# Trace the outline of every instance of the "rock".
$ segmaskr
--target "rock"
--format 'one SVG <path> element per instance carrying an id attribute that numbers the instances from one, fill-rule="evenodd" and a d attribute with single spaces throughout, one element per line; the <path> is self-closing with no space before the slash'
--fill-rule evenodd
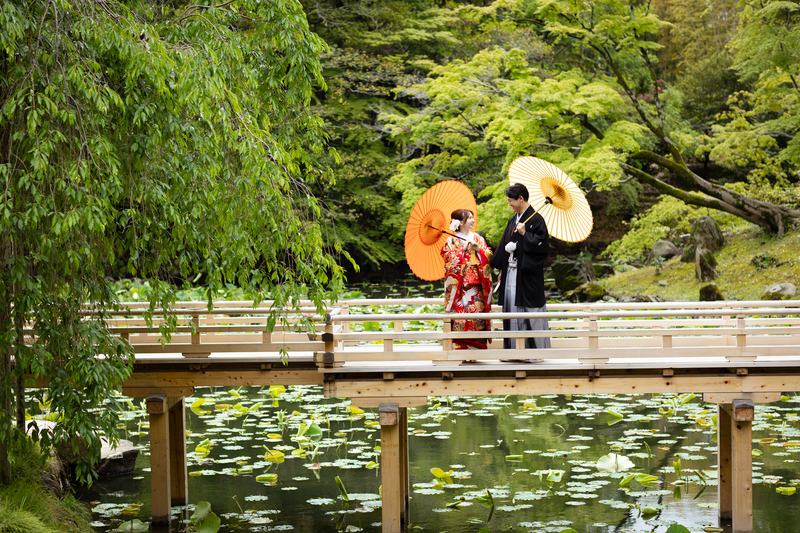
<path id="1" fill-rule="evenodd" d="M 663 299 L 661 297 L 654 295 L 643 295 L 639 295 L 631 296 L 622 296 L 617 298 L 618 302 L 623 303 L 644 303 L 659 302 L 663 302 Z"/>
<path id="2" fill-rule="evenodd" d="M 698 246 L 695 253 L 695 271 L 696 277 L 699 281 L 704 282 L 711 281 L 719 275 L 716 270 L 717 262 L 712 252 L 706 249 L 702 246 Z"/>
<path id="3" fill-rule="evenodd" d="M 784 300 L 791 299 L 798 293 L 795 285 L 788 282 L 783 282 L 769 286 L 759 299 L 764 300 Z"/>
<path id="4" fill-rule="evenodd" d="M 664 240 L 659 240 L 654 243 L 651 250 L 651 258 L 655 259 L 660 258 L 669 259 L 677 256 L 681 254 L 681 250 L 670 241 Z"/>
<path id="5" fill-rule="evenodd" d="M 665 287 L 669 286 L 669 284 L 666 280 L 662 280 L 658 282 L 659 286 Z"/>
<path id="6" fill-rule="evenodd" d="M 584 283 L 597 281 L 594 268 L 590 259 L 586 258 L 574 260 L 566 258 L 562 258 L 555 261 L 552 266 L 553 277 L 558 288 L 564 293 L 575 289 Z"/>
<path id="7" fill-rule="evenodd" d="M 101 436 L 101 454 L 100 461 L 94 466 L 99 479 L 131 474 L 134 469 L 135 462 L 140 451 L 131 441 L 120 439 L 117 447 L 112 448 L 107 439 Z M 57 450 L 59 464 L 69 465 L 75 461 L 76 457 L 70 446 L 65 444 Z M 56 423 L 40 420 L 35 421 L 38 431 L 51 430 Z M 34 431 L 34 421 L 28 420 L 26 424 L 26 432 L 31 435 Z"/>
<path id="8" fill-rule="evenodd" d="M 95 468 L 99 479 L 131 474 L 134 470 L 135 463 L 139 453 L 139 448 L 133 445 L 131 441 L 120 439 L 117 447 L 112 448 L 107 440 L 102 437 L 101 459 Z"/>
<path id="9" fill-rule="evenodd" d="M 681 262 L 690 262 L 694 261 L 697 247 L 702 246 L 713 253 L 719 250 L 724 245 L 724 238 L 715 220 L 711 217 L 701 217 L 696 220 L 692 226 L 689 244 L 684 251 L 681 257 Z"/>
<path id="10" fill-rule="evenodd" d="M 564 298 L 579 302 L 593 302 L 601 300 L 607 293 L 604 287 L 598 283 L 594 282 L 588 282 L 590 283 L 585 283 L 574 289 L 563 294 Z"/>
<path id="11" fill-rule="evenodd" d="M 709 284 L 702 286 L 699 291 L 699 301 L 720 301 L 724 300 L 724 297 L 719 289 L 714 282 Z"/>
<path id="12" fill-rule="evenodd" d="M 593 265 L 595 273 L 595 277 L 599 279 L 605 277 L 612 276 L 615 274 L 615 270 L 613 266 L 609 264 L 605 263 L 598 263 Z"/>

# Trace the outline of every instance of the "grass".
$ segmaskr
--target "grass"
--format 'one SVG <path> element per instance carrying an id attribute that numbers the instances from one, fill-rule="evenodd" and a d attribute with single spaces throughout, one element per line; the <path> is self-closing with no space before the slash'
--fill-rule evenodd
<path id="1" fill-rule="evenodd" d="M 12 456 L 12 484 L 4 487 L 0 485 L 0 533 L 91 533 L 95 531 L 90 524 L 90 513 L 86 506 L 69 494 L 61 501 L 39 483 L 40 476 L 47 470 L 40 461 L 41 453 L 37 445 L 28 440 L 22 445 L 16 446 Z"/>
<path id="2" fill-rule="evenodd" d="M 800 231 L 794 231 L 779 239 L 754 228 L 726 236 L 726 244 L 715 254 L 719 276 L 714 281 L 726 300 L 758 300 L 770 285 L 781 282 L 791 282 L 800 288 Z M 616 296 L 633 296 L 639 294 L 657 296 L 666 301 L 698 301 L 699 289 L 708 283 L 698 281 L 695 276 L 694 263 L 681 263 L 677 257 L 668 261 L 661 267 L 652 266 L 617 274 L 601 281 L 609 293 Z M 662 281 L 667 281 L 667 286 L 658 285 Z"/>

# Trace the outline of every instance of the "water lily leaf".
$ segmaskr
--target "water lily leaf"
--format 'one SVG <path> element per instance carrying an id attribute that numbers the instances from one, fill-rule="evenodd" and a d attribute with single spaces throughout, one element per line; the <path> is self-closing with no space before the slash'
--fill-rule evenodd
<path id="1" fill-rule="evenodd" d="M 269 389 L 269 393 L 271 397 L 276 398 L 277 398 L 286 391 L 285 387 L 281 385 L 271 385 Z"/>
<path id="2" fill-rule="evenodd" d="M 334 480 L 339 490 L 342 497 L 345 502 L 349 502 L 350 500 L 346 490 L 339 476 L 336 476 Z"/>
<path id="3" fill-rule="evenodd" d="M 667 529 L 666 533 L 691 533 L 691 531 L 684 526 L 683 526 L 679 524 L 673 524 Z"/>
<path id="4" fill-rule="evenodd" d="M 597 461 L 596 466 L 599 470 L 609 472 L 617 472 L 627 470 L 634 467 L 634 463 L 626 457 L 612 453 L 603 456 Z"/>
<path id="5" fill-rule="evenodd" d="M 150 528 L 149 524 L 145 523 L 138 519 L 134 519 L 130 521 L 124 522 L 114 531 L 128 533 L 137 533 L 148 532 Z"/>
<path id="6" fill-rule="evenodd" d="M 190 517 L 190 521 L 194 524 L 199 524 L 208 517 L 212 513 L 211 508 L 211 504 L 206 501 L 201 501 L 197 503 L 197 504 L 193 513 Z"/>
<path id="7" fill-rule="evenodd" d="M 365 464 L 365 468 L 370 469 L 374 469 L 379 467 L 379 464 L 374 461 L 370 461 L 366 466 Z"/>
<path id="8" fill-rule="evenodd" d="M 285 455 L 283 452 L 276 450 L 270 450 L 268 449 L 264 456 L 264 459 L 269 462 L 278 463 L 283 463 L 285 460 Z"/>
<path id="9" fill-rule="evenodd" d="M 273 483 L 277 482 L 277 478 L 278 478 L 277 474 L 273 473 L 265 473 L 267 474 L 262 474 L 256 477 L 256 481 L 266 483 Z"/>
<path id="10" fill-rule="evenodd" d="M 795 493 L 796 491 L 796 487 L 791 486 L 793 487 L 777 487 L 776 490 L 777 493 L 785 495 L 791 495 Z"/>
<path id="11" fill-rule="evenodd" d="M 520 455 L 508 455 L 504 457 L 506 461 L 515 462 L 522 462 L 524 456 Z"/>

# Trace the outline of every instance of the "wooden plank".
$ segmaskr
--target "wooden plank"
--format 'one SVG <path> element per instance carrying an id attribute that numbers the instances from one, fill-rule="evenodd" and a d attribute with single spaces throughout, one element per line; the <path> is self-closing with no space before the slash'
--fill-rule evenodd
<path id="1" fill-rule="evenodd" d="M 717 462 L 718 482 L 718 515 L 721 520 L 731 520 L 732 516 L 733 495 L 732 490 L 732 473 L 731 469 L 732 463 L 732 449 L 731 430 L 733 421 L 723 405 L 718 405 L 717 410 L 717 440 L 718 458 Z"/>
<path id="2" fill-rule="evenodd" d="M 404 480 L 401 452 L 401 433 L 402 424 L 395 425 L 381 425 L 381 474 L 382 496 L 382 533 L 401 533 L 405 532 L 404 516 L 405 506 L 402 484 Z M 399 410 L 399 406 L 394 406 Z"/>
<path id="3" fill-rule="evenodd" d="M 169 414 L 149 414 L 150 430 L 151 496 L 152 518 L 154 524 L 169 524 L 170 520 L 171 498 L 171 478 L 170 455 L 169 422 Z"/>
<path id="4" fill-rule="evenodd" d="M 800 390 L 798 377 L 783 376 L 677 376 L 602 377 L 598 379 L 581 378 L 539 377 L 528 375 L 527 379 L 518 380 L 513 377 L 505 378 L 458 378 L 448 381 L 426 379 L 422 381 L 414 380 L 375 381 L 369 380 L 354 382 L 338 381 L 326 384 L 326 397 L 350 397 L 358 405 L 358 398 L 381 397 L 386 398 L 416 396 L 468 395 L 571 394 L 635 394 L 669 392 L 673 393 L 704 392 L 754 392 Z M 532 370 L 537 366 L 531 365 Z"/>
<path id="5" fill-rule="evenodd" d="M 186 396 L 191 396 L 194 392 L 194 387 L 167 387 L 147 386 L 146 384 L 142 384 L 142 386 L 130 386 L 124 385 L 122 389 L 122 395 L 132 398 L 143 398 L 152 393 L 162 393 L 169 397 Z"/>
<path id="6" fill-rule="evenodd" d="M 182 506 L 188 504 L 188 471 L 186 451 L 185 399 L 181 398 L 170 398 L 171 405 L 168 412 L 170 463 L 170 500 L 172 506 Z"/>
<path id="7" fill-rule="evenodd" d="M 155 373 L 157 386 L 169 389 L 176 389 L 200 386 L 257 386 L 278 384 L 291 385 L 300 384 L 321 385 L 323 381 L 323 374 L 319 373 L 316 369 L 303 371 L 297 370 L 273 370 L 264 371 L 242 371 L 237 373 L 223 370 L 183 371 Z M 134 373 L 126 382 L 126 387 L 137 388 L 144 388 L 139 383 L 139 373 Z M 152 382 L 153 373 L 142 373 L 145 382 Z"/>
<path id="8" fill-rule="evenodd" d="M 402 408 L 426 406 L 428 398 L 425 396 L 412 396 L 410 397 L 365 397 L 351 398 L 351 404 L 363 408 L 378 408 L 383 403 L 397 403 Z"/>
<path id="9" fill-rule="evenodd" d="M 781 392 L 751 392 L 747 393 L 741 392 L 735 393 L 703 393 L 703 401 L 707 403 L 724 404 L 732 404 L 734 399 L 747 399 L 751 400 L 755 403 L 770 403 L 779 401 L 781 396 Z"/>
<path id="10" fill-rule="evenodd" d="M 734 420 L 733 407 L 726 403 L 723 408 L 732 420 L 731 427 L 731 481 L 732 503 L 732 533 L 753 533 L 752 478 L 752 422 Z"/>
<path id="11" fill-rule="evenodd" d="M 405 525 L 410 524 L 410 474 L 408 436 L 408 408 L 400 405 L 400 426 L 399 428 L 401 473 L 401 502 L 403 515 L 401 517 L 401 523 Z"/>

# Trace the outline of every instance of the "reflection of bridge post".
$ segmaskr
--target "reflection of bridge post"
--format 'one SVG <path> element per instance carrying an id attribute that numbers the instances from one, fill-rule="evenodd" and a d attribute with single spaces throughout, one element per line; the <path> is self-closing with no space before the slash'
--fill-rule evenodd
<path id="1" fill-rule="evenodd" d="M 718 432 L 718 475 L 719 517 L 721 521 L 732 521 L 732 533 L 753 533 L 752 478 L 752 422 L 754 418 L 754 402 L 748 399 L 736 399 L 731 403 L 719 404 L 717 412 Z"/>
<path id="2" fill-rule="evenodd" d="M 408 416 L 406 407 L 400 407 L 395 403 L 381 403 L 379 409 L 381 432 L 381 462 L 382 500 L 382 532 L 387 533 L 397 533 L 404 532 L 409 522 L 409 476 L 408 453 Z"/>
<path id="3" fill-rule="evenodd" d="M 169 524 L 172 505 L 185 505 L 188 501 L 187 467 L 185 437 L 185 411 L 183 398 L 168 398 L 164 393 L 155 393 L 147 395 L 146 402 L 150 425 L 151 500 L 153 524 Z"/>

